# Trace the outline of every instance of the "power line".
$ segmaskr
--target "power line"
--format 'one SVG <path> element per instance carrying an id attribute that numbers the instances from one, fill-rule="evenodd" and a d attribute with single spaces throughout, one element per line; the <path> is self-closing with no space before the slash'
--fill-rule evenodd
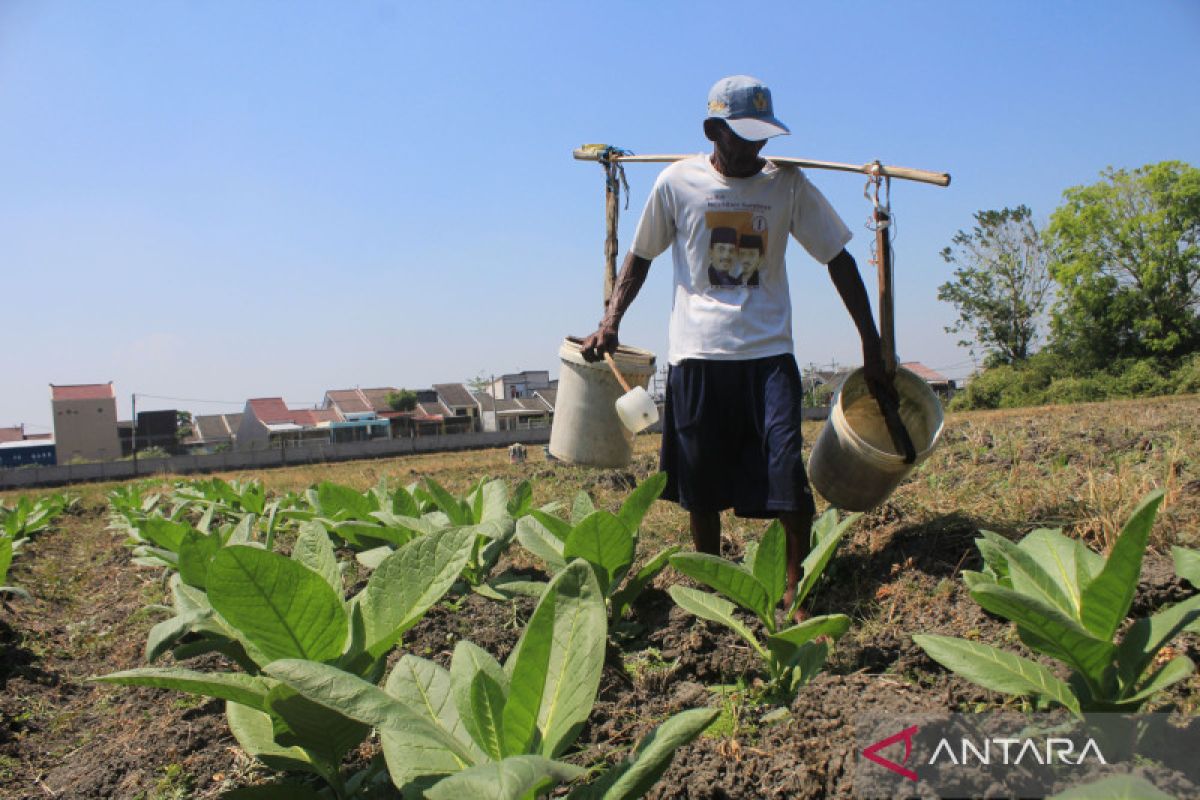
<path id="1" fill-rule="evenodd" d="M 183 398 L 155 395 L 138 392 L 134 393 L 139 397 L 149 399 L 167 400 L 175 402 L 204 403 L 228 405 L 236 405 L 243 406 L 246 401 L 229 401 L 187 398 Z"/>

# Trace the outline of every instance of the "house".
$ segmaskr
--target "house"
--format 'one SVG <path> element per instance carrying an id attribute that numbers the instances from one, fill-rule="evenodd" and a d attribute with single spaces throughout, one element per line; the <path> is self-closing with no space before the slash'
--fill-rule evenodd
<path id="1" fill-rule="evenodd" d="M 948 402 L 954 395 L 957 390 L 957 386 L 955 381 L 930 368 L 918 362 L 903 362 L 901 366 L 911 371 L 923 379 L 943 402 Z"/>
<path id="2" fill-rule="evenodd" d="M 543 399 L 536 397 L 494 399 L 486 393 L 478 392 L 473 395 L 479 407 L 483 430 L 488 432 L 549 427 L 553 407 Z"/>
<path id="3" fill-rule="evenodd" d="M 504 375 L 494 380 L 488 392 L 491 397 L 513 399 L 531 397 L 534 391 L 542 389 L 556 388 L 558 382 L 549 380 L 549 372 L 544 370 L 534 370 Z"/>
<path id="4" fill-rule="evenodd" d="M 432 388 L 436 395 L 438 400 L 450 413 L 454 420 L 453 426 L 456 430 L 460 429 L 464 432 L 473 432 L 481 429 L 479 417 L 479 407 L 469 390 L 460 382 L 450 384 L 434 384 Z M 463 418 L 470 420 L 465 424 L 458 421 Z"/>
<path id="5" fill-rule="evenodd" d="M 242 419 L 242 413 L 228 414 L 198 415 L 193 418 L 192 434 L 183 440 L 183 444 L 194 452 L 211 453 L 230 448 L 236 443 L 236 435 Z"/>
<path id="6" fill-rule="evenodd" d="M 236 435 L 237 449 L 256 449 L 301 444 L 307 442 L 332 442 L 331 424 L 340 420 L 335 409 L 289 409 L 281 397 L 251 399 L 247 401 Z"/>
<path id="7" fill-rule="evenodd" d="M 29 466 L 51 466 L 55 464 L 55 445 L 51 434 L 26 434 L 23 424 L 19 426 L 0 428 L 0 468 L 11 468 Z"/>
<path id="8" fill-rule="evenodd" d="M 117 426 L 116 399 L 112 381 L 105 384 L 50 385 L 57 463 L 69 463 L 76 460 L 116 460 L 122 456 Z"/>
<path id="9" fill-rule="evenodd" d="M 330 390 L 325 393 L 322 410 L 334 412 L 335 420 L 329 423 L 331 442 L 352 442 L 391 437 L 390 421 L 379 416 L 368 397 L 359 388 L 354 389 Z"/>

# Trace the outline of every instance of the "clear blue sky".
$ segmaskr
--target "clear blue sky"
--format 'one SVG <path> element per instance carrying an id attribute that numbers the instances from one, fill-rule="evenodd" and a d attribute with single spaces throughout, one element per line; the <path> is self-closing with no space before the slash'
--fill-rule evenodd
<path id="1" fill-rule="evenodd" d="M 1132 167 L 1171 158 L 1200 164 L 1200 4 L 1192 0 L 1129 2 L 440 3 L 360 2 L 67 2 L 0 0 L 0 266 L 4 349 L 0 423 L 50 429 L 49 383 L 115 382 L 124 419 L 131 394 L 230 401 L 222 404 L 139 399 L 139 409 L 180 406 L 199 414 L 239 410 L 246 397 L 282 396 L 292 405 L 317 404 L 327 388 L 386 385 L 415 388 L 524 369 L 558 369 L 556 351 L 564 335 L 590 333 L 601 314 L 603 191 L 600 168 L 570 158 L 574 146 L 605 141 L 642 153 L 702 151 L 706 90 L 723 74 L 746 73 L 765 79 L 794 135 L 773 140 L 766 153 L 837 161 L 889 163 L 952 172 L 950 189 L 900 182 L 894 185 L 899 354 L 962 378 L 970 358 L 943 329 L 954 316 L 935 294 L 951 272 L 938 253 L 978 210 L 1027 203 L 1044 222 L 1069 186 L 1094 182 L 1105 166 Z M 800 363 L 858 362 L 858 339 L 823 270 L 794 245 L 789 260 Z M 665 355 L 671 265 L 662 257 L 625 321 L 622 340 Z M 860 177 L 816 172 L 812 176 L 857 234 L 849 248 L 873 287 Z M 657 166 L 632 166 L 632 202 L 621 223 L 622 257 Z"/>

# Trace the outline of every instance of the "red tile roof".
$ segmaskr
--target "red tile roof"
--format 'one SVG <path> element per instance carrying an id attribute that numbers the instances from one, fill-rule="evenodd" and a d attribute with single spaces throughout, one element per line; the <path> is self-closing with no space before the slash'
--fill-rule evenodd
<path id="1" fill-rule="evenodd" d="M 58 385 L 51 384 L 53 401 L 92 400 L 98 400 L 115 398 L 115 392 L 111 382 L 104 384 Z"/>
<path id="2" fill-rule="evenodd" d="M 338 408 L 342 414 L 353 414 L 370 412 L 374 410 L 371 404 L 359 389 L 345 389 L 343 390 L 331 390 L 326 392 L 327 400 Z"/>
<path id="3" fill-rule="evenodd" d="M 925 366 L 919 362 L 902 362 L 901 366 L 911 371 L 928 383 L 948 383 L 950 379 L 932 369 Z"/>
<path id="4" fill-rule="evenodd" d="M 258 420 L 265 424 L 272 424 L 288 422 L 292 422 L 293 412 L 288 410 L 282 398 L 258 398 L 248 400 L 248 405 Z"/>

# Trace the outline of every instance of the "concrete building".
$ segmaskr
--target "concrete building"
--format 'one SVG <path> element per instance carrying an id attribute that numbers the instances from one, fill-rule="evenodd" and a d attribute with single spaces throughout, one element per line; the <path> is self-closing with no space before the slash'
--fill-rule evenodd
<path id="1" fill-rule="evenodd" d="M 495 379 L 488 392 L 493 398 L 502 399 L 512 399 L 532 397 L 535 391 L 543 389 L 556 388 L 557 381 L 551 381 L 547 370 L 527 370 L 518 373 L 506 374 Z"/>
<path id="2" fill-rule="evenodd" d="M 117 428 L 116 400 L 113 386 L 111 382 L 104 384 L 62 385 L 50 384 L 57 463 L 64 464 L 77 460 L 92 461 L 115 460 L 121 458 L 121 448 Z"/>
<path id="3" fill-rule="evenodd" d="M 288 409 L 282 397 L 251 399 L 247 401 L 235 438 L 237 449 L 259 449 L 292 445 L 313 441 L 331 442 L 331 424 L 339 421 L 339 415 L 335 409 Z"/>

